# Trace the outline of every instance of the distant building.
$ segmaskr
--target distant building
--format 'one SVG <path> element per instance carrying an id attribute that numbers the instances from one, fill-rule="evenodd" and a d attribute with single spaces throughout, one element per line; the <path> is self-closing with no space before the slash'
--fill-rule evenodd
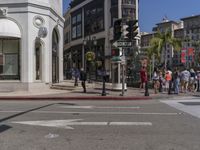
<path id="1" fill-rule="evenodd" d="M 175 66 L 181 66 L 182 62 L 181 64 L 181 51 L 182 47 L 180 50 L 174 51 L 173 60 L 172 58 L 173 63 L 171 63 Z M 174 37 L 178 39 L 183 40 L 184 36 L 184 28 L 182 28 L 174 30 Z"/>
<path id="2" fill-rule="evenodd" d="M 62 16 L 62 0 L 1 0 L 0 3 L 0 81 L 0 90 L 14 91 L 19 90 L 31 90 L 35 88 L 49 88 L 50 84 L 59 82 L 63 80 L 63 33 L 64 19 Z"/>
<path id="3" fill-rule="evenodd" d="M 155 33 L 141 33 L 140 48 L 141 46 L 140 51 L 140 58 L 142 59 L 147 57 L 147 49 L 150 48 L 150 41 L 154 36 Z"/>
<path id="4" fill-rule="evenodd" d="M 167 31 L 171 31 L 173 38 L 174 36 L 174 31 L 178 29 L 180 29 L 181 26 L 180 23 L 174 21 L 164 20 L 163 21 L 163 22 L 157 24 L 157 30 L 161 32 L 161 33 Z M 172 45 L 168 44 L 166 45 L 167 49 L 163 48 L 163 49 L 162 53 L 163 52 L 161 56 L 161 62 L 165 62 L 163 61 L 166 60 L 167 64 L 171 66 L 172 66 L 173 62 L 173 59 L 172 59 L 174 55 L 174 49 Z"/>
<path id="5" fill-rule="evenodd" d="M 186 60 L 187 58 L 186 66 L 200 66 L 200 15 L 194 15 L 196 16 L 192 16 L 183 18 L 180 19 L 183 21 L 184 28 L 183 29 L 184 36 L 183 41 L 183 45 L 186 50 L 187 48 L 187 53 Z M 189 56 L 189 49 L 191 49 L 191 47 L 194 51 L 194 58 L 193 56 Z"/>
<path id="6" fill-rule="evenodd" d="M 173 37 L 182 38 L 183 36 L 182 32 L 183 30 L 183 23 L 181 22 L 170 21 L 165 18 L 162 21 L 162 22 L 156 24 L 156 26 L 151 30 L 154 32 L 147 34 L 141 34 L 141 49 L 143 52 L 143 56 L 145 53 L 144 51 L 148 49 L 150 47 L 150 43 L 151 39 L 155 36 L 157 32 L 164 32 L 169 31 L 171 32 Z M 167 64 L 171 66 L 175 63 L 176 65 L 178 61 L 179 63 L 180 61 L 180 53 L 175 52 L 173 47 L 169 44 L 167 44 L 166 48 L 168 49 L 163 48 L 163 50 L 161 56 L 161 62 L 165 62 L 163 61 L 166 60 Z M 175 60 L 173 59 L 175 58 Z M 175 54 L 175 57 L 174 56 Z"/>
<path id="7" fill-rule="evenodd" d="M 106 70 L 111 76 L 111 57 L 112 59 L 111 53 L 113 41 L 113 24 L 117 19 L 122 18 L 132 20 L 138 20 L 138 0 L 79 0 L 75 0 L 70 3 L 70 8 L 65 16 L 66 22 L 70 17 L 70 24 L 65 23 L 65 27 L 71 30 L 65 32 L 65 39 L 69 36 L 66 34 L 70 33 L 70 39 L 69 43 L 65 42 L 65 47 L 64 52 L 66 57 L 65 61 L 68 71 L 72 67 L 82 68 L 82 67 L 88 70 L 90 66 L 87 63 L 86 57 L 86 53 L 91 50 L 95 52 L 95 56 L 96 62 L 92 68 L 93 76 L 96 76 L 98 67 L 102 65 L 105 61 Z M 136 43 L 138 44 L 138 38 Z"/>

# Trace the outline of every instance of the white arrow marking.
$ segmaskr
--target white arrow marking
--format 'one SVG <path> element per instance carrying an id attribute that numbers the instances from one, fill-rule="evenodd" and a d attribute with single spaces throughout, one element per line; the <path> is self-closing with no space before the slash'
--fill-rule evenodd
<path id="1" fill-rule="evenodd" d="M 47 127 L 55 127 L 68 129 L 72 129 L 74 128 L 67 126 L 71 124 L 71 122 L 83 120 L 81 119 L 71 119 L 69 120 L 51 120 L 35 121 L 29 121 L 15 122 L 11 122 L 14 123 L 28 125 L 44 126 Z"/>
<path id="2" fill-rule="evenodd" d="M 117 107 L 103 106 L 59 106 L 63 108 L 74 109 L 139 109 L 140 107 L 139 106 L 131 107 Z"/>
<path id="3" fill-rule="evenodd" d="M 53 120 L 37 121 L 29 121 L 15 122 L 11 122 L 14 123 L 28 125 L 44 126 L 47 127 L 55 127 L 67 129 L 75 129 L 71 127 L 69 126 L 77 125 L 81 126 L 85 125 L 94 126 L 142 126 L 140 125 L 147 126 L 152 126 L 152 123 L 150 122 L 76 122 L 81 120 L 83 119 L 71 119 L 69 120 Z"/>

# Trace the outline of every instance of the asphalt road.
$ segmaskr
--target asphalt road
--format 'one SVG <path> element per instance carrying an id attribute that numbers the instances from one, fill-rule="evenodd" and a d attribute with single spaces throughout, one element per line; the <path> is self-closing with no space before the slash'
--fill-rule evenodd
<path id="1" fill-rule="evenodd" d="M 182 100 L 177 101 L 167 100 L 161 102 L 157 100 L 137 101 L 63 101 L 58 102 L 50 101 L 0 101 L 0 150 L 200 150 L 200 120 L 198 114 L 200 104 L 198 104 L 198 99 L 187 98 L 183 101 L 195 101 L 197 105 L 189 105 L 189 111 L 187 105 L 180 103 Z"/>

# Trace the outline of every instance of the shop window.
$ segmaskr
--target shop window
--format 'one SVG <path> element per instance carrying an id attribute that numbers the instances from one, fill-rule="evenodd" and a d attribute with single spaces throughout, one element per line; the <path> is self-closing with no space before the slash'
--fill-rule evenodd
<path id="1" fill-rule="evenodd" d="M 2 39 L 0 41 L 0 74 L 0 79 L 3 80 L 12 80 L 19 79 L 19 40 L 14 40 L 8 39 L 10 40 Z"/>
<path id="2" fill-rule="evenodd" d="M 72 39 L 76 39 L 81 37 L 82 35 L 82 29 L 81 31 L 82 25 L 82 14 L 80 13 L 75 13 L 74 15 L 73 13 L 72 22 Z"/>
<path id="3" fill-rule="evenodd" d="M 77 26 L 77 31 L 76 29 L 77 33 L 77 37 L 80 37 L 81 35 L 81 24 L 80 24 L 78 25 Z"/>
<path id="4" fill-rule="evenodd" d="M 78 14 L 77 17 L 77 22 L 76 20 L 77 24 L 79 22 L 81 22 L 81 14 Z"/>
<path id="5" fill-rule="evenodd" d="M 76 17 L 75 15 L 72 19 L 72 23 L 73 25 L 76 24 Z"/>
<path id="6" fill-rule="evenodd" d="M 72 38 L 76 38 L 76 26 L 72 28 Z"/>

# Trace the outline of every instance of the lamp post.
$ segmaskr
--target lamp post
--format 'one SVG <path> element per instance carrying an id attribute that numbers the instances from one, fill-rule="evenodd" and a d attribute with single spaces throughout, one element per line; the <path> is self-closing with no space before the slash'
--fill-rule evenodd
<path id="1" fill-rule="evenodd" d="M 88 48 L 87 52 L 93 52 L 93 47 L 97 45 L 97 41 L 95 36 L 94 35 L 91 39 L 91 37 L 89 34 L 88 38 L 84 39 L 83 42 L 84 46 L 88 46 Z M 89 68 L 88 66 L 89 72 L 89 78 L 88 83 L 91 83 L 91 66 L 92 68 L 91 63 L 93 60 L 93 58 L 89 59 L 86 57 L 88 59 L 86 60 L 89 64 Z"/>

